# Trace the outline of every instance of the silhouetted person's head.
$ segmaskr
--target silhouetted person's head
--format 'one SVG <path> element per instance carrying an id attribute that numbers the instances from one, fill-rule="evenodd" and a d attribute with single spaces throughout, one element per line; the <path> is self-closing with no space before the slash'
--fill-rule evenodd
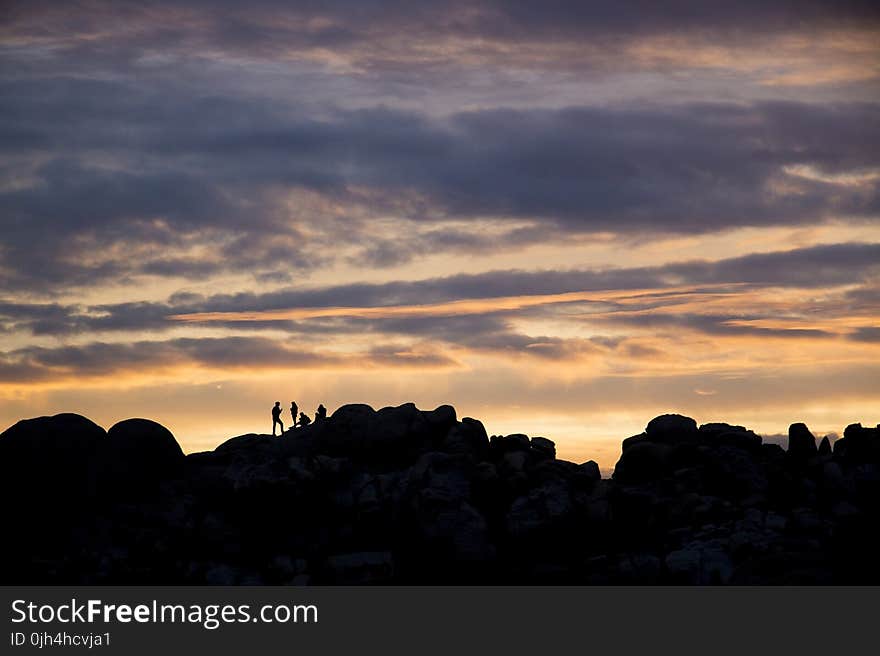
<path id="1" fill-rule="evenodd" d="M 280 406 L 280 401 L 276 401 L 275 404 L 275 406 Z"/>

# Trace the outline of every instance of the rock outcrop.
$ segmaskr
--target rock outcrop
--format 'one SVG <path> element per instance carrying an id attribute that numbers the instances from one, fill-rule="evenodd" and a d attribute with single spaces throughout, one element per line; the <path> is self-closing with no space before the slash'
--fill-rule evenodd
<path id="1" fill-rule="evenodd" d="M 163 426 L 151 420 L 136 418 L 122 421 L 111 427 L 107 434 L 107 440 L 102 450 L 100 464 L 100 476 L 112 489 L 105 491 L 109 493 L 124 491 L 128 492 L 142 490 L 161 480 L 174 476 L 185 459 L 183 451 L 170 431 Z"/>
<path id="2" fill-rule="evenodd" d="M 8 528 L 0 561 L 0 583 L 109 584 L 398 584 L 402 583 L 717 584 L 880 583 L 880 540 L 875 529 L 880 515 L 880 430 L 853 423 L 833 445 L 827 437 L 819 443 L 804 424 L 792 424 L 787 451 L 743 427 L 721 423 L 702 424 L 682 415 L 662 415 L 649 422 L 644 433 L 625 439 L 612 478 L 602 479 L 596 462 L 576 463 L 558 459 L 552 440 L 520 434 L 489 437 L 479 420 L 458 417 L 450 405 L 424 412 L 410 404 L 376 410 L 364 405 L 343 406 L 326 419 L 276 437 L 252 434 L 233 437 L 212 451 L 184 456 L 172 433 L 157 423 L 137 418 L 115 424 L 108 432 L 78 414 L 23 420 L 0 435 L 1 519 Z"/>

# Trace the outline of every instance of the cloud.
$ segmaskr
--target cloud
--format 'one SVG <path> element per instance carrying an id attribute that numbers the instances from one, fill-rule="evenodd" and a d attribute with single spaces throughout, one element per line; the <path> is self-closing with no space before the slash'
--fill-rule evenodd
<path id="1" fill-rule="evenodd" d="M 299 308 L 390 307 L 400 305 L 418 306 L 433 303 L 447 303 L 471 299 L 517 298 L 529 296 L 552 296 L 582 292 L 612 290 L 645 290 L 704 285 L 751 285 L 769 287 L 817 288 L 866 282 L 880 266 L 880 244 L 850 243 L 817 246 L 710 261 L 706 260 L 677 262 L 651 267 L 534 271 L 504 270 L 473 274 L 462 274 L 418 280 L 380 283 L 356 283 L 301 290 L 291 289 L 262 294 L 244 293 L 190 299 L 190 306 L 202 312 L 257 312 Z"/>
<path id="2" fill-rule="evenodd" d="M 722 336 L 749 336 L 769 338 L 803 338 L 810 339 L 836 337 L 836 333 L 818 328 L 784 327 L 769 327 L 752 323 L 770 319 L 779 321 L 779 318 L 772 315 L 753 315 L 729 314 L 725 315 L 686 313 L 682 314 L 668 313 L 663 314 L 653 313 L 639 314 L 611 313 L 601 317 L 591 317 L 592 322 L 652 329 L 682 329 L 693 330 L 704 334 Z"/>
<path id="3" fill-rule="evenodd" d="M 218 338 L 180 338 L 162 341 L 149 340 L 126 343 L 93 342 L 88 344 L 56 347 L 29 347 L 0 353 L 0 384 L 67 383 L 78 380 L 101 379 L 111 376 L 133 379 L 172 374 L 181 369 L 196 367 L 226 372 L 241 371 L 328 368 L 418 367 L 427 368 L 456 366 L 457 362 L 439 353 L 425 353 L 403 348 L 393 350 L 377 348 L 364 352 L 345 353 L 328 351 L 321 352 L 293 349 L 282 341 L 261 337 L 230 336 Z"/>
<path id="4" fill-rule="evenodd" d="M 268 98 L 241 93 L 215 97 L 168 80 L 106 79 L 0 76 L 0 143 L 13 162 L 0 170 L 0 202 L 4 206 L 0 287 L 43 291 L 124 282 L 146 275 L 178 279 L 202 279 L 218 273 L 247 270 L 260 280 L 294 278 L 343 258 L 367 267 L 390 267 L 435 252 L 479 252 L 536 242 L 560 242 L 568 235 L 607 232 L 627 236 L 704 234 L 746 226 L 807 225 L 829 220 L 874 221 L 880 206 L 880 162 L 873 144 L 880 140 L 880 104 L 785 102 L 653 104 L 555 109 L 479 109 L 442 117 L 385 106 L 366 109 L 315 108 L 296 99 Z M 486 221 L 510 223 L 498 235 L 486 232 Z M 395 226 L 376 229 L 387 216 L 396 219 Z"/>
<path id="5" fill-rule="evenodd" d="M 130 302 L 96 305 L 48 303 L 0 302 L 0 324 L 8 331 L 21 331 L 36 335 L 69 335 L 111 332 L 162 331 L 181 326 L 172 316 L 191 321 L 209 321 L 228 328 L 260 330 L 270 328 L 301 334 L 340 334 L 375 330 L 443 336 L 447 332 L 471 334 L 499 331 L 511 316 L 529 316 L 530 308 L 545 314 L 550 309 L 576 308 L 578 314 L 617 311 L 617 321 L 627 321 L 623 314 L 680 304 L 704 294 L 732 296 L 753 289 L 775 288 L 814 289 L 859 285 L 845 292 L 837 313 L 869 312 L 877 307 L 871 282 L 880 267 L 880 244 L 855 243 L 826 245 L 710 261 L 671 262 L 662 266 L 588 270 L 506 270 L 379 283 L 354 283 L 305 289 L 287 288 L 271 292 L 204 295 L 180 292 L 163 302 Z M 749 318 L 744 314 L 630 318 L 634 322 L 660 321 L 699 324 L 706 330 L 747 332 L 751 328 L 730 326 L 730 322 Z"/>
<path id="6" fill-rule="evenodd" d="M 228 57 L 277 58 L 311 57 L 340 65 L 391 69 L 395 64 L 438 63 L 445 46 L 447 58 L 482 62 L 498 60 L 504 53 L 521 65 L 524 50 L 536 64 L 559 59 L 559 51 L 571 53 L 575 44 L 590 52 L 619 44 L 667 34 L 685 34 L 706 39 L 751 43 L 767 34 L 876 27 L 879 13 L 874 3 L 809 0 L 796 3 L 747 1 L 709 6 L 696 0 L 681 0 L 659 4 L 642 0 L 625 0 L 615 3 L 557 0 L 536 5 L 529 1 L 485 0 L 453 0 L 439 4 L 425 0 L 369 2 L 346 0 L 294 3 L 263 0 L 246 5 L 228 1 L 92 2 L 75 7 L 33 0 L 9 3 L 7 33 L 15 36 L 14 43 L 48 45 L 85 58 L 112 54 L 125 60 L 141 57 L 194 52 L 221 53 Z M 380 41 L 384 46 L 379 52 L 368 47 Z"/>
<path id="7" fill-rule="evenodd" d="M 854 330 L 849 334 L 849 338 L 856 341 L 880 343 L 880 327 L 876 326 L 863 326 L 865 327 L 860 327 Z"/>

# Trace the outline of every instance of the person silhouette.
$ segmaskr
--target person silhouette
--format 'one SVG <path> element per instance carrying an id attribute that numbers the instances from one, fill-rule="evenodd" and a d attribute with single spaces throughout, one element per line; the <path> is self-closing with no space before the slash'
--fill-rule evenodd
<path id="1" fill-rule="evenodd" d="M 308 426 L 311 422 L 310 418 L 303 412 L 301 412 L 299 416 L 299 423 L 301 428 Z"/>
<path id="2" fill-rule="evenodd" d="M 272 428 L 273 432 L 273 436 L 275 436 L 275 427 L 277 423 L 281 428 L 281 434 L 283 435 L 284 430 L 283 428 L 283 424 L 280 418 L 282 410 L 280 405 L 280 401 L 276 401 L 274 406 L 272 409 L 272 413 L 273 423 Z"/>
<path id="3" fill-rule="evenodd" d="M 326 419 L 326 408 L 321 403 L 316 410 L 315 417 L 315 421 L 318 422 L 322 421 Z"/>
<path id="4" fill-rule="evenodd" d="M 291 404 L 290 411 L 292 419 L 291 430 L 296 427 L 297 421 L 297 417 L 298 407 L 296 402 L 292 400 Z"/>

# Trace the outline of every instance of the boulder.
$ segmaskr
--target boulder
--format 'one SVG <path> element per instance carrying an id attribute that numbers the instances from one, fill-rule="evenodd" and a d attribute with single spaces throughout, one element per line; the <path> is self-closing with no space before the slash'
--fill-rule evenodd
<path id="1" fill-rule="evenodd" d="M 335 456 L 341 456 L 360 457 L 364 450 L 364 442 L 373 431 L 374 422 L 376 411 L 367 404 L 348 404 L 340 407 L 321 425 L 323 429 L 318 448 L 321 452 Z"/>
<path id="2" fill-rule="evenodd" d="M 532 454 L 528 451 L 510 451 L 503 454 L 498 462 L 498 471 L 506 478 L 516 477 L 518 480 L 526 476 L 526 472 L 532 462 Z"/>
<path id="3" fill-rule="evenodd" d="M 459 422 L 453 425 L 449 430 L 442 442 L 441 449 L 446 452 L 466 454 L 478 460 L 484 460 L 488 457 L 489 449 L 489 439 L 482 423 L 474 419 L 466 417 Z"/>
<path id="4" fill-rule="evenodd" d="M 623 483 L 641 483 L 657 479 L 664 475 L 669 451 L 669 447 L 664 444 L 658 444 L 651 442 L 642 442 L 631 446 L 622 454 L 620 459 L 615 466 L 612 478 L 616 481 Z"/>
<path id="5" fill-rule="evenodd" d="M 762 443 L 760 451 L 760 455 L 763 460 L 773 462 L 779 462 L 784 460 L 786 452 L 779 444 L 771 443 Z"/>
<path id="6" fill-rule="evenodd" d="M 541 456 L 552 459 L 556 457 L 556 450 L 554 442 L 544 437 L 532 437 L 530 441 L 531 448 Z"/>
<path id="7" fill-rule="evenodd" d="M 267 449 L 268 450 L 274 447 L 277 442 L 277 438 L 267 435 L 251 433 L 231 438 L 217 446 L 214 450 L 215 453 L 231 453 L 237 451 L 247 451 Z"/>
<path id="8" fill-rule="evenodd" d="M 412 461 L 435 441 L 440 441 L 455 423 L 455 411 L 449 406 L 442 406 L 430 412 L 421 412 L 412 402 L 394 407 L 385 407 L 375 412 L 370 406 L 359 404 L 345 405 L 336 410 L 328 420 L 321 423 L 317 444 L 317 450 L 328 455 L 348 457 L 364 461 L 392 464 Z"/>
<path id="9" fill-rule="evenodd" d="M 621 446 L 622 452 L 624 452 L 629 448 L 639 443 L 648 441 L 648 437 L 646 433 L 642 433 L 623 439 Z"/>
<path id="10" fill-rule="evenodd" d="M 396 445 L 402 440 L 413 437 L 422 438 L 432 426 L 436 428 L 437 424 L 430 424 L 425 416 L 432 413 L 423 413 L 412 403 L 407 403 L 399 406 L 384 407 L 376 412 L 368 436 L 368 441 L 386 441 L 390 444 Z M 444 427 L 448 431 L 448 426 L 439 426 L 440 430 L 445 433 Z M 442 411 L 439 416 L 443 416 Z"/>
<path id="11" fill-rule="evenodd" d="M 676 414 L 665 414 L 654 418 L 648 424 L 645 431 L 649 440 L 653 442 L 669 444 L 696 442 L 699 434 L 696 422 L 691 418 Z"/>
<path id="12" fill-rule="evenodd" d="M 469 478 L 454 456 L 439 452 L 430 452 L 422 455 L 416 463 L 410 468 L 405 481 L 411 495 L 431 497 L 433 499 L 463 500 L 468 498 L 470 494 L 470 485 Z"/>
<path id="13" fill-rule="evenodd" d="M 711 452 L 705 468 L 706 488 L 718 496 L 727 499 L 735 498 L 740 499 L 755 495 L 762 496 L 767 492 L 769 485 L 768 477 L 764 469 L 751 456 L 748 452 L 736 447 L 726 446 L 721 446 Z"/>
<path id="14" fill-rule="evenodd" d="M 529 470 L 529 480 L 532 485 L 543 484 L 550 481 L 560 482 L 564 484 L 568 484 L 576 481 L 588 484 L 592 482 L 587 476 L 580 466 L 572 462 L 556 459 L 542 459 Z"/>
<path id="15" fill-rule="evenodd" d="M 702 436 L 709 438 L 716 437 L 719 435 L 730 432 L 744 432 L 748 431 L 745 427 L 737 425 L 732 425 L 721 422 L 710 422 L 699 426 L 699 431 Z"/>
<path id="16" fill-rule="evenodd" d="M 49 497 L 61 500 L 87 492 L 96 454 L 106 441 L 107 435 L 105 430 L 84 416 L 68 413 L 19 421 L 0 435 L 0 485 L 14 491 L 16 499 L 32 499 L 36 497 Z"/>
<path id="17" fill-rule="evenodd" d="M 371 421 L 375 411 L 372 407 L 366 404 L 347 404 L 340 407 L 328 418 L 334 423 L 337 430 L 347 430 L 347 432 L 356 432 Z"/>
<path id="18" fill-rule="evenodd" d="M 789 427 L 788 440 L 788 456 L 793 459 L 800 460 L 805 460 L 817 454 L 817 448 L 815 438 L 804 423 L 794 423 Z"/>
<path id="19" fill-rule="evenodd" d="M 880 428 L 873 428 L 863 427 L 859 422 L 846 427 L 843 437 L 835 442 L 833 454 L 854 463 L 859 464 L 880 462 Z"/>
<path id="20" fill-rule="evenodd" d="M 456 563 L 470 563 L 481 562 L 494 556 L 487 522 L 480 511 L 471 504 L 472 486 L 459 457 L 444 453 L 425 453 L 410 470 L 404 482 L 405 493 L 400 503 L 395 526 L 402 535 L 410 556 L 404 564 L 408 571 L 427 572 L 433 565 L 444 571 Z"/>
<path id="21" fill-rule="evenodd" d="M 457 416 L 455 408 L 450 405 L 441 405 L 431 411 L 426 411 L 422 413 L 428 425 L 429 430 L 442 434 L 446 433 L 456 424 Z"/>
<path id="22" fill-rule="evenodd" d="M 716 437 L 716 444 L 724 446 L 729 446 L 748 451 L 755 451 L 759 450 L 762 444 L 762 438 L 751 431 L 733 431 L 722 433 Z"/>
<path id="23" fill-rule="evenodd" d="M 758 451 L 762 443 L 761 437 L 742 426 L 736 426 L 723 423 L 709 423 L 700 426 L 699 431 L 702 443 L 711 446 L 730 446 L 749 451 Z"/>
<path id="24" fill-rule="evenodd" d="M 170 431 L 162 425 L 148 419 L 127 419 L 112 426 L 107 433 L 107 439 L 100 453 L 100 470 L 98 477 L 100 484 L 116 491 L 139 491 L 177 473 L 185 458 L 183 451 Z"/>
<path id="25" fill-rule="evenodd" d="M 108 432 L 102 459 L 105 474 L 110 474 L 116 483 L 131 485 L 159 480 L 175 473 L 184 459 L 183 451 L 170 431 L 162 425 L 147 419 L 135 418 L 118 422 Z"/>
<path id="26" fill-rule="evenodd" d="M 505 436 L 492 436 L 490 439 L 490 453 L 496 457 L 509 452 L 518 451 L 528 451 L 531 445 L 528 436 L 521 434 L 512 434 Z"/>
<path id="27" fill-rule="evenodd" d="M 560 481 L 553 481 L 531 490 L 525 495 L 520 497 L 513 502 L 507 516 L 507 529 L 512 536 L 521 538 L 550 530 L 570 519 L 573 506 L 571 496 L 566 485 Z"/>
<path id="28" fill-rule="evenodd" d="M 597 462 L 590 460 L 580 465 L 580 468 L 587 478 L 595 482 L 601 480 L 601 473 Z"/>

